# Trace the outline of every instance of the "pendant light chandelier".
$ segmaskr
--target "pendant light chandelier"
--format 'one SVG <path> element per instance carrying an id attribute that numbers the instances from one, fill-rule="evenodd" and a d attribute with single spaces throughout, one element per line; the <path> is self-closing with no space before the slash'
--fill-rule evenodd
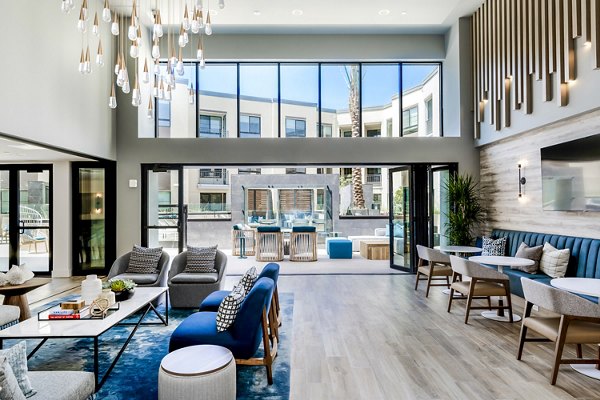
<path id="1" fill-rule="evenodd" d="M 205 67 L 204 35 L 211 36 L 212 30 L 211 12 L 208 0 L 133 0 L 125 8 L 131 12 L 127 16 L 122 5 L 112 9 L 109 0 L 81 0 L 76 28 L 82 34 L 82 42 L 78 71 L 84 75 L 92 73 L 92 60 L 90 52 L 90 40 L 97 41 L 95 60 L 96 67 L 103 67 L 105 63 L 104 50 L 100 36 L 104 24 L 115 38 L 115 52 L 114 75 L 108 91 L 109 95 L 108 104 L 111 109 L 117 108 L 116 92 L 119 87 L 124 94 L 131 94 L 131 104 L 136 107 L 142 105 L 141 89 L 140 84 L 147 85 L 149 90 L 147 117 L 154 118 L 154 99 L 171 101 L 172 93 L 176 86 L 175 74 L 182 76 L 185 72 L 183 57 L 185 47 L 193 41 L 193 35 L 197 36 L 197 46 L 195 50 L 190 45 L 190 55 L 197 60 L 201 68 Z M 150 57 L 144 57 L 141 79 L 138 75 L 142 41 L 140 15 L 149 15 L 151 25 L 147 27 L 152 34 L 150 44 Z M 76 7 L 75 0 L 61 0 L 61 10 L 68 15 Z M 161 44 L 167 42 L 166 68 L 161 69 L 159 62 L 161 58 Z M 195 101 L 195 90 L 191 80 L 187 88 L 189 105 L 193 105 Z M 133 63 L 135 68 L 134 85 L 131 86 L 127 68 L 128 63 Z M 173 9 L 176 5 L 183 11 L 180 16 L 175 17 Z M 224 0 L 213 0 L 218 2 L 219 8 L 223 9 L 225 5 Z"/>

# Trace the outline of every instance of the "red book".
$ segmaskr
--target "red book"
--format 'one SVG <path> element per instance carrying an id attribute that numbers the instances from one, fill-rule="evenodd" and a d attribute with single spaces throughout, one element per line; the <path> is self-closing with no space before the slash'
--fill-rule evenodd
<path id="1" fill-rule="evenodd" d="M 48 317 L 48 319 L 80 319 L 80 314 L 61 315 L 56 315 L 50 314 Z"/>

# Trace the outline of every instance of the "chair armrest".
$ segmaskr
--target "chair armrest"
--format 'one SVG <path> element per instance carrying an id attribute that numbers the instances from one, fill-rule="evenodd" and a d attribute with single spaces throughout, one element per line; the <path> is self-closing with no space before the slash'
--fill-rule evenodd
<path id="1" fill-rule="evenodd" d="M 172 261 L 170 269 L 168 275 L 168 280 L 170 280 L 175 276 L 178 274 L 183 272 L 187 264 L 187 251 L 183 251 L 183 252 L 174 257 Z"/>
<path id="2" fill-rule="evenodd" d="M 227 267 L 227 256 L 222 251 L 218 250 L 217 251 L 215 261 L 215 269 L 217 269 L 218 273 L 218 280 L 216 281 L 220 282 L 223 278 L 225 276 L 225 272 Z"/>
<path id="3" fill-rule="evenodd" d="M 110 279 L 118 275 L 125 273 L 126 270 L 129 264 L 130 256 L 131 256 L 131 252 L 129 252 L 117 258 L 111 267 L 111 268 L 108 275 L 108 279 Z"/>

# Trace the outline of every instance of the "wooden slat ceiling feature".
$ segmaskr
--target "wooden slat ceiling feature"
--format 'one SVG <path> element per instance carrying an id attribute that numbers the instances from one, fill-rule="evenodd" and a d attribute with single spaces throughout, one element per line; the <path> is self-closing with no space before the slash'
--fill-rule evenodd
<path id="1" fill-rule="evenodd" d="M 269 195 L 269 189 L 248 189 L 248 209 L 256 211 L 268 211 L 269 207 L 269 203 L 268 199 Z"/>
<path id="2" fill-rule="evenodd" d="M 532 87 L 535 81 L 541 81 L 543 88 L 542 101 L 556 100 L 560 107 L 569 105 L 569 82 L 576 79 L 576 63 L 575 40 L 590 42 L 594 56 L 593 68 L 600 69 L 600 0 L 486 0 L 473 15 L 472 20 L 474 110 L 475 114 L 475 137 L 480 138 L 481 123 L 488 122 L 498 131 L 511 125 L 511 113 L 518 110 L 530 115 L 533 111 Z"/>
<path id="3" fill-rule="evenodd" d="M 279 189 L 279 205 L 281 212 L 295 212 L 293 211 L 312 212 L 312 190 L 308 189 Z"/>

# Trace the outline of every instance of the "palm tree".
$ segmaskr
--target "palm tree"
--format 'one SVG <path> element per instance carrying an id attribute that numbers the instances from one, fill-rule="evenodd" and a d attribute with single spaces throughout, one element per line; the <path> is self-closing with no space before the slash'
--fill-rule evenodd
<path id="1" fill-rule="evenodd" d="M 346 81 L 349 91 L 349 109 L 351 120 L 351 133 L 353 138 L 360 137 L 360 117 L 359 94 L 359 69 L 357 64 L 344 67 Z M 365 204 L 361 168 L 352 168 L 352 185 L 353 207 L 360 209 L 365 209 Z"/>

